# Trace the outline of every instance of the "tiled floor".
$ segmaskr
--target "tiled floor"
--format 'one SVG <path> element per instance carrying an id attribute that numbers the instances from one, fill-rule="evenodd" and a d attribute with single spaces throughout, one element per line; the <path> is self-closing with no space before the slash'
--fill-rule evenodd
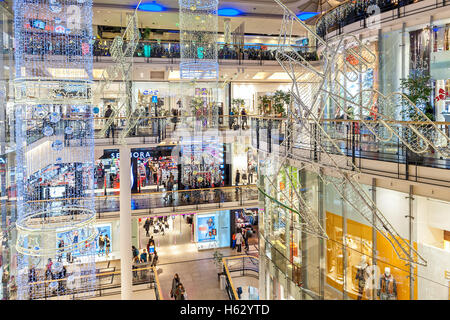
<path id="1" fill-rule="evenodd" d="M 170 292 L 174 273 L 178 274 L 186 290 L 188 299 L 191 300 L 228 300 L 228 296 L 224 290 L 220 290 L 218 277 L 217 275 L 218 271 L 214 263 L 213 256 L 214 250 L 206 250 L 198 251 L 194 242 L 192 242 L 191 228 L 182 216 L 176 216 L 174 221 L 172 230 L 165 232 L 165 235 L 157 234 L 153 235 L 159 257 L 158 271 L 161 288 L 164 299 L 170 299 Z M 143 220 L 140 225 L 140 243 L 141 249 L 145 247 L 149 238 L 145 236 L 145 232 L 142 227 L 144 222 Z M 224 256 L 238 255 L 238 253 L 230 248 L 224 248 L 220 250 Z"/>

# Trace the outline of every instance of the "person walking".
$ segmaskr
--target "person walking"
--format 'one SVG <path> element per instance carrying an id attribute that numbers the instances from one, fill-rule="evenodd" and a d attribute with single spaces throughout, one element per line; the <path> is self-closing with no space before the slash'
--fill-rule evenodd
<path id="1" fill-rule="evenodd" d="M 245 252 L 246 250 L 247 252 L 249 248 L 248 245 L 248 238 L 247 229 L 245 229 L 242 231 L 244 242 L 245 247 L 244 245 Z"/>
<path id="2" fill-rule="evenodd" d="M 242 234 L 240 230 L 238 230 L 238 232 L 236 234 L 236 240 L 237 252 L 239 252 L 240 254 L 242 245 L 243 238 Z"/>
<path id="3" fill-rule="evenodd" d="M 156 267 L 158 260 L 158 256 L 156 251 L 154 251 L 154 255 L 153 260 L 151 265 L 152 267 Z"/>
<path id="4" fill-rule="evenodd" d="M 151 236 L 149 234 L 150 222 L 149 218 L 147 218 L 144 224 L 144 228 L 146 232 L 146 237 L 147 237 Z"/>
<path id="5" fill-rule="evenodd" d="M 113 113 L 113 111 L 111 107 L 111 105 L 108 105 L 104 115 L 105 119 L 106 124 L 107 123 L 109 122 L 111 117 Z M 110 132 L 111 130 L 113 138 L 114 136 L 114 120 L 113 120 L 108 127 L 106 131 L 106 138 L 109 138 Z"/>
<path id="6" fill-rule="evenodd" d="M 241 119 L 242 125 L 242 129 L 245 130 L 248 124 L 247 121 L 247 114 L 245 108 L 243 108 L 241 112 Z"/>
<path id="7" fill-rule="evenodd" d="M 175 300 L 186 300 L 186 293 L 184 287 L 181 282 L 179 283 L 178 284 L 174 294 L 175 298 Z"/>
<path id="8" fill-rule="evenodd" d="M 175 296 L 175 294 L 179 284 L 181 283 L 180 280 L 179 276 L 176 272 L 172 281 L 172 287 L 170 292 L 171 298 L 174 298 Z"/>

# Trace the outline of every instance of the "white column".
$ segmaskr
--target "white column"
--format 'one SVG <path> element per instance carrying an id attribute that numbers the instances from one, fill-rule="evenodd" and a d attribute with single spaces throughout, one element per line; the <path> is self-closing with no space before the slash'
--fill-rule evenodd
<path id="1" fill-rule="evenodd" d="M 131 211 L 131 172 L 130 149 L 128 146 L 121 146 L 120 149 L 120 245 L 121 267 L 121 300 L 132 300 L 132 240 Z"/>

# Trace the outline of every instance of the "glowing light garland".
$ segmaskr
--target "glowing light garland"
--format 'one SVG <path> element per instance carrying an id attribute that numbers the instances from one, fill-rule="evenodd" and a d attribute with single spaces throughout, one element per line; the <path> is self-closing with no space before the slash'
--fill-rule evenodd
<path id="1" fill-rule="evenodd" d="M 217 12 L 218 0 L 179 0 L 180 14 L 180 32 L 181 52 L 180 75 L 181 79 L 218 79 L 217 44 L 218 20 Z"/>
<path id="2" fill-rule="evenodd" d="M 93 117 L 91 101 L 92 67 L 92 0 L 15 0 L 14 5 L 16 77 L 14 81 L 15 91 L 17 206 L 17 236 L 16 249 L 18 253 L 17 279 L 18 299 L 37 299 L 50 295 L 72 294 L 78 298 L 90 295 L 95 284 L 95 219 L 93 191 L 94 165 Z M 52 278 L 73 277 L 83 276 L 83 281 L 75 281 L 70 288 L 63 288 L 55 282 L 48 283 L 50 272 L 45 272 L 48 259 L 52 259 Z"/>

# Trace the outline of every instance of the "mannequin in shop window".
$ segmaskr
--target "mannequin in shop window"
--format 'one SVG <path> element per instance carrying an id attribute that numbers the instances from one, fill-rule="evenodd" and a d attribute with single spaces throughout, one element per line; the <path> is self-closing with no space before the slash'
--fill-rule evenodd
<path id="1" fill-rule="evenodd" d="M 379 285 L 378 294 L 377 294 L 380 298 L 380 300 L 397 300 L 397 286 L 396 281 L 390 272 L 390 268 L 389 267 L 385 267 L 385 269 L 384 274 L 380 277 L 380 281 Z"/>
<path id="2" fill-rule="evenodd" d="M 362 255 L 360 265 L 356 268 L 358 268 L 355 279 L 357 280 L 358 290 L 358 300 L 361 300 L 363 295 L 366 284 L 366 279 L 370 277 L 369 276 L 368 270 L 369 265 L 366 260 L 366 256 Z"/>

